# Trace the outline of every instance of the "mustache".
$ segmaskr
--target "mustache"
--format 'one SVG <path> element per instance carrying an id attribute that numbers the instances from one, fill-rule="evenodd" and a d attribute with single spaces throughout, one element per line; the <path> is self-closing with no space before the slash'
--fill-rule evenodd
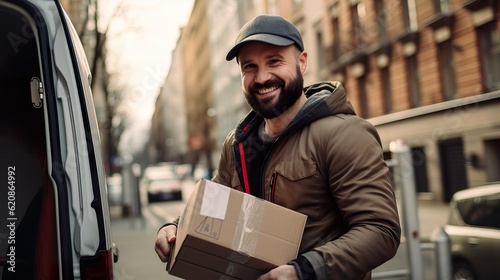
<path id="1" fill-rule="evenodd" d="M 274 78 L 267 81 L 263 84 L 258 83 L 254 83 L 249 89 L 250 92 L 253 93 L 259 93 L 257 92 L 261 89 L 273 87 L 281 87 L 283 88 L 285 84 L 283 80 L 275 78 Z"/>

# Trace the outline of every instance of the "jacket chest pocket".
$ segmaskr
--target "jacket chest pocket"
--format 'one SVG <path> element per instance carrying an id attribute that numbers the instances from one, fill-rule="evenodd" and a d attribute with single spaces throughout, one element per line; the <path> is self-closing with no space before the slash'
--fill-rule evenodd
<path id="1" fill-rule="evenodd" d="M 312 161 L 281 161 L 275 166 L 274 171 L 267 181 L 269 193 L 268 194 L 269 200 L 273 202 L 278 198 L 281 203 L 278 204 L 287 204 L 290 200 L 294 200 L 306 194 L 314 184 L 317 172 L 316 163 Z"/>

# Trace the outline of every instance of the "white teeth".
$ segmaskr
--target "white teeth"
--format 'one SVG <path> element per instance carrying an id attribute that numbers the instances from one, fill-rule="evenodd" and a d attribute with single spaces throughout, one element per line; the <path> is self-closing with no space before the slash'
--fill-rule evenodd
<path id="1" fill-rule="evenodd" d="M 259 90 L 259 94 L 263 94 L 271 92 L 279 88 L 277 87 L 270 87 L 272 88 L 263 89 Z"/>

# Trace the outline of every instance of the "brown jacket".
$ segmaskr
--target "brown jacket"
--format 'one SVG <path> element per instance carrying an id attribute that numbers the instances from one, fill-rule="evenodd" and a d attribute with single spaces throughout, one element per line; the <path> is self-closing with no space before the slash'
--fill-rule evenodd
<path id="1" fill-rule="evenodd" d="M 400 225 L 394 193 L 389 179 L 389 170 L 384 161 L 379 137 L 374 127 L 366 121 L 356 116 L 341 84 L 336 83 L 321 83 L 305 88 L 308 101 L 286 130 L 276 141 L 263 166 L 263 191 L 265 199 L 299 212 L 308 216 L 307 222 L 299 252 L 307 258 L 314 268 L 318 279 L 370 279 L 372 270 L 394 256 L 400 243 Z M 245 192 L 247 175 L 244 167 L 252 163 L 239 151 L 244 150 L 247 133 L 254 133 L 263 119 L 251 111 L 228 136 L 223 146 L 218 172 L 212 180 Z"/>

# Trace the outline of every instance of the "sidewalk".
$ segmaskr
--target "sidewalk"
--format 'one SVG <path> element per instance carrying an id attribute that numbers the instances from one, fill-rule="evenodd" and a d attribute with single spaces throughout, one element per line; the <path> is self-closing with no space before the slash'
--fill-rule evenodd
<path id="1" fill-rule="evenodd" d="M 417 204 L 419 215 L 419 219 L 420 235 L 422 239 L 429 238 L 435 228 L 444 226 L 447 222 L 449 211 L 449 204 L 444 202 L 424 200 L 418 200 Z"/>

